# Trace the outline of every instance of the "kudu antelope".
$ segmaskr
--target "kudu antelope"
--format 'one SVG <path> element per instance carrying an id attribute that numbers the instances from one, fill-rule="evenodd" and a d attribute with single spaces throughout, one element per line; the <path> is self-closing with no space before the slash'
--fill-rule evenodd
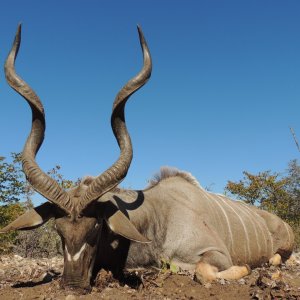
<path id="1" fill-rule="evenodd" d="M 138 29 L 144 62 L 142 70 L 121 89 L 114 102 L 111 120 L 112 128 L 120 148 L 120 156 L 112 166 L 99 176 L 86 178 L 76 187 L 66 191 L 60 185 L 41 170 L 34 159 L 43 141 L 45 126 L 45 118 L 42 104 L 33 90 L 15 72 L 14 64 L 20 44 L 21 34 L 21 27 L 19 27 L 11 50 L 5 64 L 5 73 L 8 84 L 26 99 L 32 111 L 32 128 L 24 147 L 22 162 L 27 179 L 34 189 L 49 201 L 25 213 L 0 231 L 32 229 L 54 217 L 57 231 L 61 238 L 64 252 L 64 268 L 61 286 L 89 290 L 91 279 L 102 268 L 110 269 L 115 275 L 127 267 L 149 266 L 154 265 L 159 266 L 162 258 L 166 259 L 184 269 L 195 270 L 197 276 L 202 283 L 218 278 L 238 279 L 250 273 L 250 267 L 269 261 L 275 264 L 289 257 L 293 249 L 294 237 L 290 226 L 274 215 L 244 203 L 230 200 L 224 196 L 205 191 L 191 174 L 168 168 L 163 168 L 160 173 L 145 190 L 138 191 L 121 189 L 117 186 L 127 174 L 132 158 L 132 144 L 125 124 L 124 109 L 126 102 L 131 95 L 147 82 L 150 76 L 152 66 L 150 54 L 142 30 Z"/>

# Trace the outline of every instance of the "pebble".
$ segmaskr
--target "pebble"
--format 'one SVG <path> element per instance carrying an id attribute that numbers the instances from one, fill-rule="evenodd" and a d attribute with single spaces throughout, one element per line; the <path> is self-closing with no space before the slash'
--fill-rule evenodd
<path id="1" fill-rule="evenodd" d="M 70 294 L 71 295 L 67 295 L 65 299 L 66 300 L 76 300 L 76 297 L 74 295 Z"/>

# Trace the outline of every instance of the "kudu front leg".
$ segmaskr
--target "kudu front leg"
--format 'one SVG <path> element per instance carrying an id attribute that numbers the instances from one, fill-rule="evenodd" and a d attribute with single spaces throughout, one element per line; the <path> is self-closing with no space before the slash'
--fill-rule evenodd
<path id="1" fill-rule="evenodd" d="M 269 264 L 274 266 L 278 266 L 282 263 L 282 259 L 280 254 L 277 253 L 269 259 Z"/>
<path id="2" fill-rule="evenodd" d="M 197 265 L 195 270 L 195 274 L 198 281 L 203 284 L 209 282 L 211 282 L 217 279 L 236 280 L 248 275 L 252 272 L 248 265 L 240 266 L 236 266 L 232 265 L 231 259 L 224 254 L 216 251 L 211 251 L 204 254 L 201 260 Z"/>

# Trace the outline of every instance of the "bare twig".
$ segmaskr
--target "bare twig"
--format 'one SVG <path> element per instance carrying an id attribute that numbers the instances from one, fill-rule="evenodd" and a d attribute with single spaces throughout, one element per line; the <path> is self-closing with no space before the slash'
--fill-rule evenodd
<path id="1" fill-rule="evenodd" d="M 299 152 L 300 152 L 300 149 L 298 141 L 296 137 L 296 135 L 294 130 L 291 126 L 290 129 L 290 130 L 292 134 L 296 145 Z"/>

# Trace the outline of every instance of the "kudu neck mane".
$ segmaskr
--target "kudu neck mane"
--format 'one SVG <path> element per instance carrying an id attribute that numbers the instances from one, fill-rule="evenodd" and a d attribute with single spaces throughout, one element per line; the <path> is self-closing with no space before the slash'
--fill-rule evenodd
<path id="1" fill-rule="evenodd" d="M 155 187 L 157 185 L 162 181 L 172 177 L 179 177 L 185 180 L 191 184 L 199 188 L 203 189 L 198 181 L 191 173 L 183 171 L 178 170 L 177 168 L 169 167 L 161 167 L 160 171 L 154 175 L 152 179 L 150 180 L 148 185 L 147 188 L 148 189 Z"/>
<path id="2" fill-rule="evenodd" d="M 161 169 L 155 174 L 153 176 L 149 181 L 149 182 L 145 189 L 148 190 L 153 188 L 163 181 L 170 178 L 179 177 L 185 180 L 191 184 L 199 188 L 203 189 L 203 188 L 198 181 L 191 173 L 184 171 L 178 170 L 177 168 L 171 167 L 161 167 Z M 112 193 L 117 193 L 117 194 L 121 193 L 132 194 L 136 192 L 133 190 L 122 188 L 118 186 L 109 191 Z M 85 189 L 90 185 L 94 178 L 93 176 L 87 176 L 82 179 L 80 186 L 81 188 Z"/>

